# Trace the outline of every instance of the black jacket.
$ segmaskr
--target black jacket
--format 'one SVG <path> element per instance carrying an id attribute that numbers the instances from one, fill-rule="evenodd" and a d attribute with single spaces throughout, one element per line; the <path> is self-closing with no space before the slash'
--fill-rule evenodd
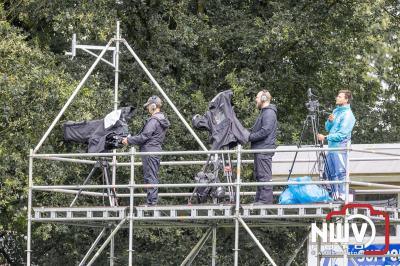
<path id="1" fill-rule="evenodd" d="M 162 145 L 165 139 L 167 129 L 170 125 L 170 123 L 166 117 L 163 113 L 160 112 L 153 115 L 147 119 L 145 124 L 140 133 L 134 136 L 128 136 L 128 143 L 131 145 L 139 145 L 142 152 L 158 151 L 162 151 Z"/>
<path id="2" fill-rule="evenodd" d="M 277 118 L 277 109 L 275 105 L 271 104 L 266 107 L 262 109 L 254 125 L 251 130 L 251 133 L 249 137 L 249 141 L 251 142 L 251 149 L 271 149 L 276 147 Z"/>
<path id="3" fill-rule="evenodd" d="M 204 116 L 195 115 L 192 120 L 193 126 L 197 129 L 207 130 L 209 133 L 209 140 L 212 145 L 212 150 L 217 150 L 226 147 L 232 148 L 238 144 L 238 143 L 243 144 L 247 143 L 249 134 L 248 130 L 244 128 L 237 118 L 232 106 L 231 100 L 233 93 L 231 90 L 227 90 L 216 95 L 209 104 L 209 109 Z"/>

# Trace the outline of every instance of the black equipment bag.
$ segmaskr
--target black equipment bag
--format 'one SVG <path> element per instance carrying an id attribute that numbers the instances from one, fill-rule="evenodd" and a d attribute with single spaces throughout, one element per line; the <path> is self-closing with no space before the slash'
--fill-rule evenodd
<path id="1" fill-rule="evenodd" d="M 198 172 L 194 178 L 197 183 L 205 184 L 214 183 L 219 183 L 220 181 L 216 173 L 218 172 L 218 165 L 215 163 L 210 161 L 211 156 L 208 156 L 207 162 L 203 167 L 202 171 Z M 197 201 L 199 203 L 203 203 L 207 201 L 208 197 L 212 197 L 214 199 L 220 199 L 224 198 L 225 194 L 225 187 L 205 186 L 203 187 L 196 187 L 193 192 L 194 195 L 196 195 Z"/>

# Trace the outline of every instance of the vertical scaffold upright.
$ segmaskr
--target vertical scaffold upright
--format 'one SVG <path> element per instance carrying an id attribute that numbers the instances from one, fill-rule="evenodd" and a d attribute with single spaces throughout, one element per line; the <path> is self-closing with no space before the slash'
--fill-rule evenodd
<path id="1" fill-rule="evenodd" d="M 78 45 L 74 34 L 72 40 L 72 49 L 69 55 L 75 58 L 77 48 L 95 57 L 96 59 L 40 140 L 35 148 L 29 151 L 27 239 L 27 266 L 32 265 L 32 222 L 49 222 L 102 227 L 101 231 L 82 259 L 79 265 L 93 265 L 104 249 L 110 244 L 109 265 L 115 265 L 115 235 L 121 228 L 127 228 L 129 232 L 128 265 L 134 265 L 133 228 L 138 227 L 158 226 L 169 227 L 187 227 L 208 228 L 204 234 L 183 261 L 181 265 L 191 265 L 195 258 L 210 236 L 212 236 L 212 265 L 217 265 L 216 244 L 218 227 L 234 227 L 235 236 L 233 252 L 234 265 L 239 265 L 239 230 L 241 225 L 259 248 L 270 265 L 276 265 L 273 259 L 251 230 L 251 226 L 276 226 L 278 220 L 280 225 L 304 226 L 308 227 L 311 222 L 323 220 L 329 211 L 340 209 L 341 205 L 335 203 L 299 205 L 263 205 L 241 204 L 241 196 L 254 195 L 254 192 L 241 192 L 241 187 L 253 187 L 265 185 L 287 185 L 292 183 L 287 181 L 281 182 L 243 182 L 241 176 L 242 164 L 253 162 L 241 159 L 243 154 L 249 154 L 271 152 L 318 152 L 346 150 L 349 156 L 351 147 L 340 149 L 312 148 L 300 148 L 280 150 L 271 149 L 259 150 L 245 150 L 239 145 L 236 150 L 227 150 L 209 151 L 193 130 L 168 96 L 145 66 L 125 39 L 121 38 L 120 23 L 117 21 L 115 37 L 111 38 L 106 46 Z M 156 88 L 203 150 L 192 151 L 138 152 L 133 148 L 128 152 L 93 153 L 77 154 L 41 154 L 37 152 L 94 70 L 97 64 L 101 61 L 112 67 L 115 73 L 113 110 L 118 110 L 119 58 L 120 44 L 124 45 Z M 203 205 L 134 206 L 135 198 L 146 196 L 142 193 L 135 193 L 137 189 L 147 188 L 148 184 L 135 184 L 135 168 L 142 164 L 136 161 L 136 157 L 146 155 L 198 155 L 207 156 L 211 154 L 236 154 L 236 181 L 229 183 L 199 184 L 189 183 L 151 185 L 160 188 L 191 188 L 209 186 L 231 186 L 236 188 L 235 202 L 231 204 Z M 40 185 L 34 183 L 34 160 L 47 160 L 95 165 L 97 161 L 86 159 L 94 156 L 112 158 L 112 182 L 108 185 Z M 116 194 L 121 198 L 129 198 L 129 206 L 47 207 L 33 207 L 34 193 L 40 191 L 99 197 L 103 197 L 106 193 L 87 191 L 103 189 L 126 190 L 130 192 Z M 335 184 L 344 183 L 346 187 L 346 203 L 348 203 L 349 188 L 350 184 L 370 186 L 370 182 L 351 182 L 348 170 L 345 181 L 313 181 L 312 184 Z M 117 167 L 130 168 L 129 184 L 119 184 L 117 177 Z M 201 165 L 206 161 L 163 161 L 160 165 Z M 399 222 L 398 209 L 384 207 L 385 211 L 390 213 L 393 222 Z M 190 197 L 192 193 L 160 193 L 160 197 Z M 373 185 L 389 191 L 400 191 L 400 186 L 381 184 Z M 306 236 L 285 265 L 290 265 L 307 238 Z M 102 57 L 108 52 L 114 53 L 112 62 Z M 119 157 L 130 157 L 130 162 L 118 162 Z M 97 250 L 95 249 L 109 230 L 109 235 Z M 344 251 L 342 256 L 345 261 L 350 256 Z M 392 153 L 381 153 L 392 156 L 400 156 Z M 115 224 L 114 228 L 109 227 L 111 223 Z M 347 166 L 351 164 L 348 156 Z M 96 55 L 95 50 L 102 51 Z M 318 252 L 317 256 L 324 256 Z"/>

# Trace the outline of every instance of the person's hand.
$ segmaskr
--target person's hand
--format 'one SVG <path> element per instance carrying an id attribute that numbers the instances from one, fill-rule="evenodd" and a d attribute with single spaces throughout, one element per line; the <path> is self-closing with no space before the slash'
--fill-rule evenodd
<path id="1" fill-rule="evenodd" d="M 122 144 L 127 145 L 128 145 L 128 139 L 127 138 L 123 138 L 122 143 Z"/>
<path id="2" fill-rule="evenodd" d="M 330 114 L 328 118 L 328 120 L 332 122 L 334 119 L 335 118 L 333 114 Z"/>
<path id="3" fill-rule="evenodd" d="M 321 134 L 318 134 L 317 137 L 319 141 L 323 142 L 325 138 L 325 136 Z"/>

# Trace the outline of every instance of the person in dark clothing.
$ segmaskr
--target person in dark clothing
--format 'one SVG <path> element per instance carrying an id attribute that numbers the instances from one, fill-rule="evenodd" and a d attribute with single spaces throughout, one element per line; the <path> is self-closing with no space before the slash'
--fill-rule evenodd
<path id="1" fill-rule="evenodd" d="M 165 139 L 167 129 L 170 125 L 170 123 L 165 115 L 161 112 L 162 100 L 157 96 L 151 96 L 144 105 L 144 108 L 148 111 L 150 115 L 140 133 L 134 136 L 129 136 L 123 140 L 123 145 L 138 145 L 141 152 L 155 152 L 162 151 L 162 145 Z M 152 155 L 142 156 L 142 160 L 144 179 L 144 184 L 159 184 L 158 174 L 160 163 L 160 156 Z M 156 205 L 158 201 L 158 188 L 153 188 L 147 189 L 147 205 Z"/>
<path id="2" fill-rule="evenodd" d="M 271 96 L 267 90 L 261 90 L 256 97 L 256 106 L 261 111 L 253 127 L 249 136 L 249 140 L 251 143 L 251 149 L 274 149 L 276 145 L 277 117 L 277 110 L 275 105 L 270 104 Z M 254 175 L 258 183 L 259 182 L 264 182 L 271 181 L 272 177 L 272 158 L 275 153 L 256 153 L 254 160 Z M 259 186 L 258 185 L 254 204 L 272 204 L 273 196 L 272 186 Z"/>

